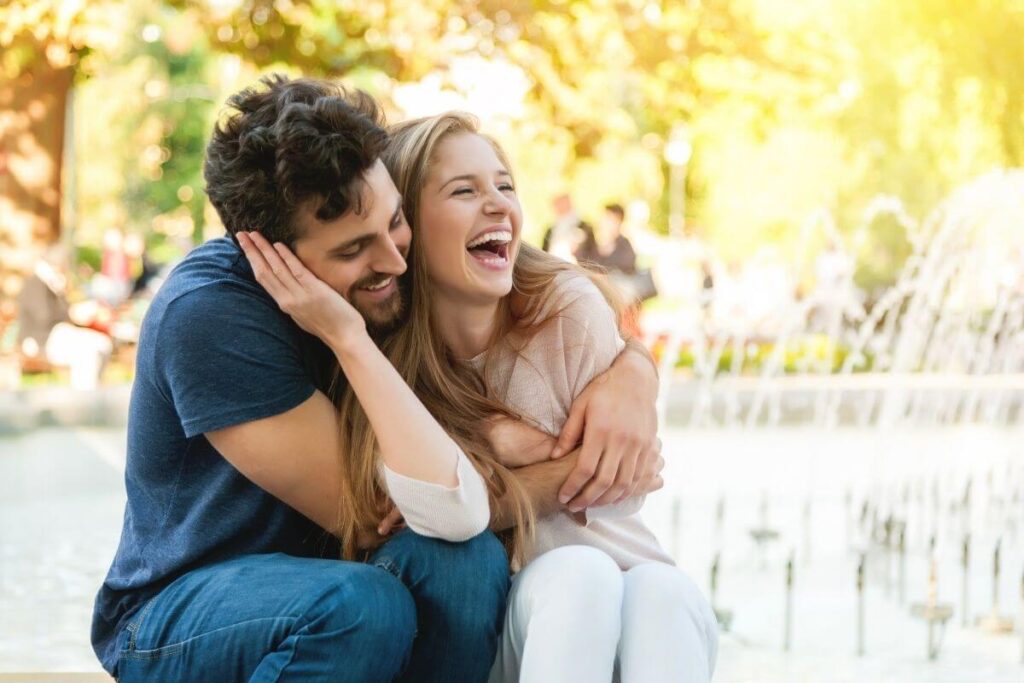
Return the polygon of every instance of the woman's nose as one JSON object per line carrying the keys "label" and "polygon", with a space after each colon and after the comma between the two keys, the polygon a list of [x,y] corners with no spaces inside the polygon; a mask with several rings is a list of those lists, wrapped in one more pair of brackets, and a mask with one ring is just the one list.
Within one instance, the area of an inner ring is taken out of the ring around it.
{"label": "woman's nose", "polygon": [[511,200],[496,188],[494,188],[488,192],[487,199],[484,206],[485,211],[489,214],[505,215],[510,212],[512,205]]}

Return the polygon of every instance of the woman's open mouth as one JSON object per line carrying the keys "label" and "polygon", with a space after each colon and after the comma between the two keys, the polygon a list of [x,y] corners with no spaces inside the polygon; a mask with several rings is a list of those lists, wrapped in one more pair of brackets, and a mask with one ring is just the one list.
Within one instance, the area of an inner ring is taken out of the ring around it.
{"label": "woman's open mouth", "polygon": [[467,246],[467,250],[479,264],[489,269],[502,270],[508,267],[510,263],[509,256],[510,246],[512,239],[512,231],[505,229],[489,231],[471,241]]}

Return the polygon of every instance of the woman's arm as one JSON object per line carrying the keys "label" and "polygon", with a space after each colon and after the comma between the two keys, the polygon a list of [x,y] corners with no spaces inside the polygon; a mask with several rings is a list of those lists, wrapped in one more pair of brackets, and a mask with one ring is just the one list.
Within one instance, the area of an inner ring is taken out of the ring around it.
{"label": "woman's arm", "polygon": [[[258,232],[247,236],[239,232],[238,240],[250,262],[257,280],[301,328],[323,340],[335,354],[375,431],[390,493],[411,527],[416,531],[417,522],[428,524],[427,535],[436,535],[452,540],[463,540],[485,529],[490,515],[484,482],[458,446],[429,413],[370,337],[360,314],[343,297],[317,278],[282,244],[271,246]],[[443,519],[454,512],[459,513],[459,519]],[[440,507],[430,511],[432,503]]]}

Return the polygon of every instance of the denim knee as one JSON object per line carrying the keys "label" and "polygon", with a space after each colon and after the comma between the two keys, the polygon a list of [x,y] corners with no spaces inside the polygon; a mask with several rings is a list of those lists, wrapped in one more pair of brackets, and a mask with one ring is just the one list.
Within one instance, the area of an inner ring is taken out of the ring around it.
{"label": "denim knee", "polygon": [[[503,614],[509,583],[509,565],[507,555],[502,544],[492,532],[486,531],[464,542],[456,543],[425,537],[406,530],[395,536],[375,555],[371,562],[390,571],[403,579],[418,600],[426,595],[444,602],[458,598],[457,602],[476,606],[478,615]],[[468,615],[466,610],[456,610]]]}
{"label": "denim knee", "polygon": [[495,577],[507,579],[509,575],[509,559],[504,547],[493,532],[486,531],[463,543],[465,552],[460,555],[461,559],[453,558],[453,563],[457,570],[489,578]]}
{"label": "denim knee", "polygon": [[449,559],[446,564],[447,570],[455,574],[457,580],[466,584],[475,584],[485,590],[476,593],[476,599],[480,601],[481,607],[495,607],[503,613],[510,581],[509,560],[504,547],[492,531],[486,531],[463,543],[463,552]]}
{"label": "denim knee", "polygon": [[494,577],[507,577],[509,573],[509,564],[507,555],[502,544],[491,531],[486,531],[466,541],[455,543],[420,535],[406,529],[390,540],[378,553],[380,559],[376,563],[389,568],[396,561],[389,558],[415,558],[421,573],[431,574],[436,571],[452,574],[464,574],[477,580]]}
{"label": "denim knee", "polygon": [[364,653],[369,662],[385,660],[404,663],[408,658],[416,632],[416,610],[413,598],[402,582],[386,571],[367,565],[357,565],[349,568],[310,609],[310,627],[324,634],[336,634],[347,652]]}

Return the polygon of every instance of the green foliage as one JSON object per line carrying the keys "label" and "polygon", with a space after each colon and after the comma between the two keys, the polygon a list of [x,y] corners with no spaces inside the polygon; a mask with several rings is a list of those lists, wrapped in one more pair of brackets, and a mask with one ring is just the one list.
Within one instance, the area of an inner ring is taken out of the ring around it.
{"label": "green foliage", "polygon": [[871,296],[895,284],[897,275],[903,267],[912,250],[905,228],[892,214],[882,214],[865,226],[855,238],[859,243],[857,266],[854,276],[855,284]]}
{"label": "green foliage", "polygon": [[204,218],[204,203],[202,163],[206,142],[209,136],[214,108],[213,94],[205,84],[210,56],[204,45],[197,42],[186,53],[176,54],[161,42],[147,46],[145,53],[163,67],[157,78],[166,79],[166,95],[153,102],[146,112],[146,116],[157,116],[162,124],[163,136],[160,144],[166,158],[161,165],[158,181],[136,183],[129,189],[126,199],[135,216],[151,212],[157,216],[183,209],[195,226],[193,237],[201,241]]}
{"label": "green foliage", "polygon": [[116,52],[129,23],[131,12],[126,10],[125,3],[114,0],[81,0],[74,2],[63,0],[8,0],[0,6],[0,76],[12,79],[45,63],[51,68],[89,68],[89,57],[94,53],[100,60]]}
{"label": "green foliage", "polygon": [[155,0],[11,1],[0,7],[0,71],[11,77],[44,55],[85,75],[75,102],[80,240],[94,243],[110,225],[144,232],[154,246],[174,241],[173,226],[191,225],[198,240],[207,221],[201,178],[202,147],[224,96],[269,69],[348,79],[399,110],[396,94],[402,86],[433,79],[445,93],[460,92],[459,61],[469,57],[507,65],[525,78],[525,93],[516,111],[498,112],[491,123],[514,160],[528,217],[528,234],[536,239],[550,218],[549,199],[570,190],[584,216],[594,217],[604,202],[642,200],[651,208],[651,227],[665,231],[669,206],[665,145],[675,130],[694,145],[686,179],[688,226],[729,262],[748,258],[767,244],[795,264],[825,244],[825,236],[804,230],[809,215],[826,209],[858,258],[857,283],[871,291],[890,284],[910,249],[901,225],[883,216],[864,226],[864,211],[876,194],[897,195],[919,220],[956,186],[995,166],[1024,166],[1024,2],[1020,0],[908,0],[896,3],[879,0],[704,0],[700,3],[635,0],[459,0]]}

